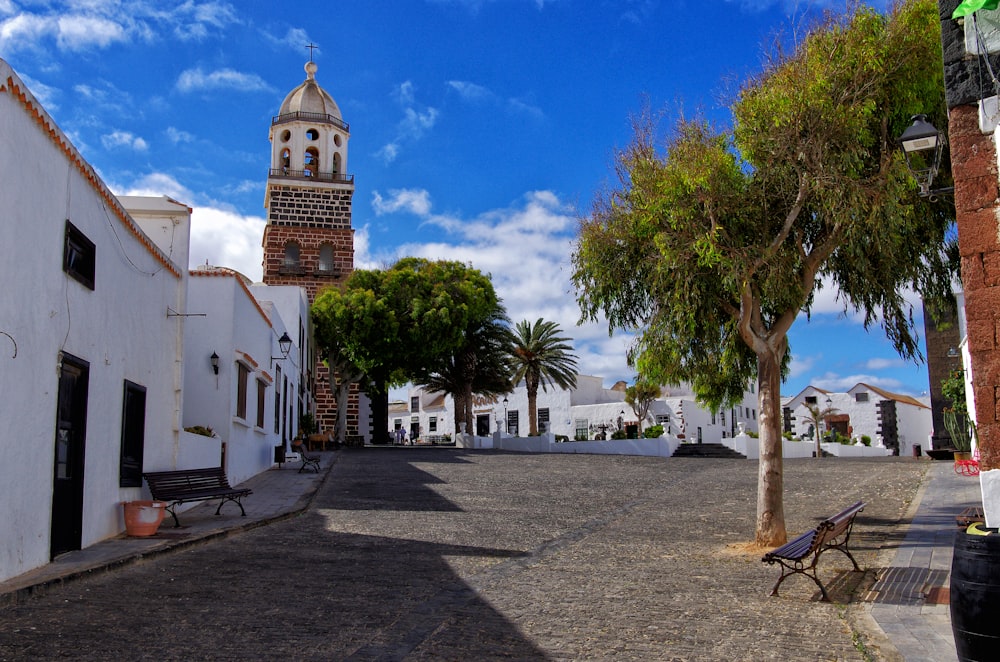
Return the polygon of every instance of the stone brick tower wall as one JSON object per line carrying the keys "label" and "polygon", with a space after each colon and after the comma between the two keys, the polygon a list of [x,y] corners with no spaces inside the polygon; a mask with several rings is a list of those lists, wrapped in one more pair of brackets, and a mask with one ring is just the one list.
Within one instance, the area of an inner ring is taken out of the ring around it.
{"label": "stone brick tower wall", "polygon": [[986,56],[966,53],[963,27],[950,17],[960,0],[940,0],[946,98],[949,111],[949,143],[955,190],[955,203],[967,324],[967,332],[982,468],[986,470],[1000,468],[1000,241],[997,154],[994,129],[980,126],[979,101],[996,94],[990,83],[984,88],[983,72],[987,57],[994,72],[1000,65],[1000,51],[995,44]]}
{"label": "stone brick tower wall", "polygon": [[[352,222],[353,177],[346,174],[349,130],[335,101],[315,80],[316,64],[310,60],[305,67],[307,79],[287,95],[271,124],[270,136],[272,151],[265,201],[267,219],[263,239],[264,256],[263,281],[269,285],[295,285],[305,289],[310,305],[324,288],[341,284],[352,272],[354,267],[354,233]],[[320,357],[313,352],[314,364],[305,379],[315,405],[316,422],[321,431],[333,429],[336,423],[336,404],[330,376]],[[352,389],[347,416],[347,435],[359,435],[358,389]],[[309,405],[309,397],[300,393],[302,403]]]}

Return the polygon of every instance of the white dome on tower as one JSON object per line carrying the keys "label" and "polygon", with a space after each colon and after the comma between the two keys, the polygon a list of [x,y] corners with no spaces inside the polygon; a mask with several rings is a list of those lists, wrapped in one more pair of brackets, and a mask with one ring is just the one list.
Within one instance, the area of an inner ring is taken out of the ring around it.
{"label": "white dome on tower", "polygon": [[340,110],[333,98],[321,87],[317,83],[315,79],[315,73],[317,69],[315,62],[306,62],[305,69],[307,76],[306,80],[287,95],[280,107],[279,115],[286,115],[296,113],[313,113],[330,116],[339,121],[343,121]]}

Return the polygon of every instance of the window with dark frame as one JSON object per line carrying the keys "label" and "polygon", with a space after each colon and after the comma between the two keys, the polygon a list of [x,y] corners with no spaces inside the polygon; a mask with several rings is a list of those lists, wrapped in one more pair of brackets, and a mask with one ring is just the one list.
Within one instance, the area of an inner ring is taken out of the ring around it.
{"label": "window with dark frame", "polygon": [[266,397],[267,383],[263,380],[257,379],[257,408],[256,427],[262,429],[264,428],[265,422],[265,415]]}
{"label": "window with dark frame", "polygon": [[247,409],[247,394],[249,374],[249,368],[242,363],[237,362],[238,374],[237,393],[236,412],[236,416],[246,421]]}
{"label": "window with dark frame", "polygon": [[282,374],[280,366],[276,366],[276,376],[275,380],[276,388],[274,402],[274,433],[279,435],[280,429],[281,395],[279,389],[282,382]]}
{"label": "window with dark frame", "polygon": [[868,392],[857,392],[855,395],[856,402],[860,403],[869,402],[869,396]]}
{"label": "window with dark frame", "polygon": [[419,396],[413,396],[410,400],[410,411],[415,412],[419,411]]}
{"label": "window with dark frame", "polygon": [[428,432],[437,432],[437,417],[431,415],[428,420]]}
{"label": "window with dark frame", "polygon": [[145,416],[146,388],[125,379],[122,416],[119,487],[142,487]]}
{"label": "window with dark frame", "polygon": [[507,412],[507,430],[508,434],[518,435],[519,423],[519,412],[516,410],[512,410]]}
{"label": "window with dark frame", "polygon": [[537,425],[539,432],[546,430],[550,419],[549,408],[540,408],[537,412]]}
{"label": "window with dark frame", "polygon": [[91,290],[95,290],[96,254],[96,245],[67,219],[65,228],[63,270],[73,278]]}

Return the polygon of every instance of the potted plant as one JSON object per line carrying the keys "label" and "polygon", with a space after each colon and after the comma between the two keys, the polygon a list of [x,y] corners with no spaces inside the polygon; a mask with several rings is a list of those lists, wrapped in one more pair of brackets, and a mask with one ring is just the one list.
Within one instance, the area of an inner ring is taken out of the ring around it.
{"label": "potted plant", "polygon": [[960,370],[954,370],[947,379],[942,380],[942,395],[951,401],[951,407],[944,408],[942,412],[944,424],[949,433],[954,451],[953,457],[956,462],[967,461],[971,460],[971,440],[977,437],[977,431],[974,423],[969,417],[966,403],[964,372]]}

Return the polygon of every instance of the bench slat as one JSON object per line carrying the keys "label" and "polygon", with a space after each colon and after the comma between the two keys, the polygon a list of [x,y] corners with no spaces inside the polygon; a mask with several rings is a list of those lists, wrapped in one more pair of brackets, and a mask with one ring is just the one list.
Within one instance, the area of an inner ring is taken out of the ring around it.
{"label": "bench slat", "polygon": [[245,517],[245,510],[240,499],[252,493],[248,488],[231,488],[222,466],[209,468],[143,473],[154,500],[170,502],[166,509],[174,518],[176,528],[180,526],[174,507],[187,502],[207,500],[221,498],[216,514],[220,513],[222,505],[231,500],[238,505]]}
{"label": "bench slat", "polygon": [[[867,504],[859,501],[842,511],[824,520],[812,530],[765,554],[761,561],[770,564],[779,563],[782,567],[782,573],[771,592],[772,597],[778,595],[778,588],[785,578],[796,573],[804,574],[812,579],[819,587],[824,601],[830,601],[826,590],[816,574],[816,566],[821,555],[829,549],[838,549],[850,558],[856,571],[861,571],[859,566],[847,547],[854,520]],[[811,561],[806,565],[804,561],[810,557]]]}

